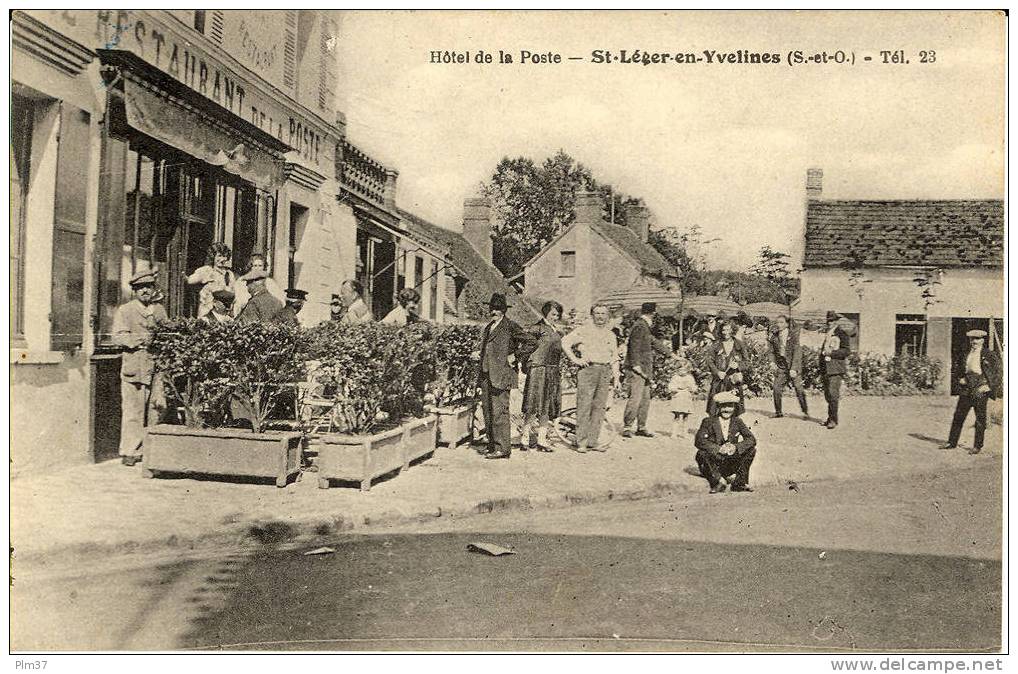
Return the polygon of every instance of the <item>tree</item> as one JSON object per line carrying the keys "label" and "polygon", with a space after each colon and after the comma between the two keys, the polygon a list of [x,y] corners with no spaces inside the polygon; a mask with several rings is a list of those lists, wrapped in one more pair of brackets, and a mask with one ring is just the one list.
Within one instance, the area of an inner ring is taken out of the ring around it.
{"label": "tree", "polygon": [[614,223],[625,224],[625,205],[639,200],[633,197],[613,191],[609,185],[599,185],[588,168],[575,160],[562,149],[539,165],[529,157],[503,158],[496,167],[490,180],[481,186],[482,193],[491,200],[494,214],[493,238],[493,263],[507,277],[513,277],[522,270],[522,266],[575,219],[574,209],[577,193],[582,190],[601,193],[604,203],[603,218],[610,219],[614,202]]}
{"label": "tree", "polygon": [[790,255],[773,249],[768,244],[760,249],[757,262],[750,269],[750,273],[772,283],[784,293],[780,303],[788,303],[799,294],[799,279],[790,271]]}
{"label": "tree", "polygon": [[[944,272],[941,269],[935,268],[918,272],[913,281],[920,290],[920,296],[924,304],[924,313],[928,319],[929,310],[936,304],[940,302],[937,296],[937,288],[942,282],[941,278]],[[926,343],[926,321],[923,322],[920,345],[920,353],[925,353]]]}
{"label": "tree", "polygon": [[702,276],[706,268],[706,262],[701,250],[701,229],[695,225],[684,231],[674,227],[667,227],[649,232],[647,243],[658,251],[667,262],[677,268],[681,279],[682,294],[702,294]]}

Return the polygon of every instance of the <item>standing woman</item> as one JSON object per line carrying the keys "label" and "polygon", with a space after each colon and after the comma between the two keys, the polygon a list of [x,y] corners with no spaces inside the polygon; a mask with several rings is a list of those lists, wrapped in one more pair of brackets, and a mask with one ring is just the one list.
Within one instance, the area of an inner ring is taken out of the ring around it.
{"label": "standing woman", "polygon": [[200,285],[197,318],[203,318],[212,311],[214,302],[213,293],[218,290],[234,291],[235,279],[234,273],[231,269],[232,253],[230,248],[224,243],[218,242],[211,245],[207,251],[206,264],[200,267],[187,277],[187,284],[192,285]]}
{"label": "standing woman", "polygon": [[542,308],[543,319],[535,324],[529,332],[534,348],[527,361],[527,376],[524,390],[523,409],[524,419],[524,441],[533,447],[531,432],[536,425],[537,433],[537,450],[547,452],[552,451],[547,439],[547,433],[552,421],[560,415],[561,405],[561,383],[560,362],[563,352],[561,343],[562,337],[557,328],[563,313],[563,306],[553,300],[544,304]]}
{"label": "standing woman", "polygon": [[712,375],[708,397],[707,411],[711,416],[716,413],[715,394],[726,391],[734,391],[739,399],[736,410],[737,415],[744,413],[744,368],[748,361],[744,343],[734,338],[734,327],[730,321],[723,321],[719,328],[719,341],[710,349],[708,363]]}

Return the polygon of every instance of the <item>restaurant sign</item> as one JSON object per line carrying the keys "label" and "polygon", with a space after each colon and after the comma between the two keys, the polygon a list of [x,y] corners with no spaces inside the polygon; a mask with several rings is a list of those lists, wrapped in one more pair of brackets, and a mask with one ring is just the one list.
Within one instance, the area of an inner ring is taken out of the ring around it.
{"label": "restaurant sign", "polygon": [[[28,12],[58,29],[66,28],[69,35],[94,48],[129,51],[223,108],[270,134],[292,147],[300,157],[300,163],[327,175],[332,173],[331,165],[334,154],[327,146],[336,142],[327,136],[323,127],[279,104],[277,98],[264,91],[249,79],[241,77],[193,40],[180,34],[191,29],[158,20],[152,13],[128,10],[32,10]],[[248,23],[246,38],[239,34],[241,27],[237,25],[238,50],[247,40],[251,47],[246,56],[237,60],[260,59],[265,63],[282,63],[281,53],[278,59],[273,49],[261,50],[254,45],[259,36],[263,36],[265,26]]]}

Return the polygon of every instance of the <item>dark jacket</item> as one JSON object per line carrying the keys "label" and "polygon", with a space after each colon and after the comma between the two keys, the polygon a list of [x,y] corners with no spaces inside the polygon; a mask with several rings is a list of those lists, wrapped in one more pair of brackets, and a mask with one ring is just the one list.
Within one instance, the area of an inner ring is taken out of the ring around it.
{"label": "dark jacket", "polygon": [[850,338],[847,332],[839,326],[835,328],[833,335],[839,339],[840,343],[839,348],[826,355],[822,351],[819,355],[819,368],[822,374],[827,376],[842,375],[846,373],[847,369],[846,360],[851,352],[850,345]]}
{"label": "dark jacket", "polygon": [[774,331],[769,335],[768,342],[776,367],[787,372],[791,370],[802,373],[802,347],[800,343],[800,328],[796,325],[789,325],[788,336],[784,346],[784,352],[782,356],[782,347],[779,331]]}
{"label": "dark jacket", "polygon": [[273,322],[298,327],[300,326],[296,311],[289,305],[285,305],[274,315]]}
{"label": "dark jacket", "polygon": [[[718,416],[708,416],[703,419],[695,437],[695,445],[697,449],[706,452],[715,458],[728,458],[728,456],[720,453],[722,442],[722,425],[725,421]],[[733,416],[728,422],[728,430],[727,439],[736,445],[736,456],[743,454],[756,446],[756,438],[739,416]]]}
{"label": "dark jacket", "polygon": [[517,357],[520,350],[527,345],[529,337],[518,324],[504,316],[496,328],[492,331],[489,323],[484,330],[481,341],[478,383],[479,387],[487,378],[493,388],[502,390],[514,388],[518,385],[516,366],[509,363],[508,359],[510,355]]}
{"label": "dark jacket", "polygon": [[748,361],[748,353],[744,344],[739,340],[735,338],[733,348],[730,354],[726,354],[723,347],[723,342],[719,341],[710,347],[708,365],[710,369],[714,380],[724,380],[728,370],[732,368],[734,358],[738,358],[740,371],[744,371]]}
{"label": "dark jacket", "polygon": [[968,351],[962,357],[957,371],[962,373],[959,377],[959,382],[962,386],[964,392],[970,395],[975,394],[978,388],[984,384],[990,387],[989,397],[996,400],[1003,396],[1002,385],[1002,363],[999,354],[989,349],[984,347],[980,355],[980,362],[984,381],[969,381],[965,370]]}
{"label": "dark jacket", "polygon": [[261,322],[268,323],[274,321],[276,316],[284,306],[282,302],[270,294],[267,290],[263,291],[251,297],[245,305],[238,316],[237,321],[242,324]]}
{"label": "dark jacket", "polygon": [[532,347],[533,351],[529,355],[527,362],[529,367],[559,367],[563,352],[561,344],[562,336],[545,321],[541,320],[529,329],[529,342],[527,346]]}
{"label": "dark jacket", "polygon": [[626,359],[624,365],[626,369],[633,370],[638,366],[647,379],[652,379],[654,361],[653,350],[669,356],[671,351],[656,340],[651,331],[650,327],[641,316],[632,325],[628,339]]}

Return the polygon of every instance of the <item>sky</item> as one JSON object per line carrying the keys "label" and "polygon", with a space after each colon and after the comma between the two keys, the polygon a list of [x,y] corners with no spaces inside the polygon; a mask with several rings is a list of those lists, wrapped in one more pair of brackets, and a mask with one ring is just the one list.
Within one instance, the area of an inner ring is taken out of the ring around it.
{"label": "sky", "polygon": [[[528,156],[540,161],[561,148],[619,191],[645,199],[657,227],[700,225],[706,238],[720,238],[706,249],[711,266],[738,269],[750,266],[764,244],[801,259],[806,169],[814,166],[824,170],[823,197],[838,199],[1002,198],[1004,190],[1004,18],[993,12],[865,12],[382,11],[341,13],[339,99],[350,141],[398,172],[398,204],[444,227],[459,228],[464,198],[472,197],[503,156]],[[597,50],[662,52],[747,51],[781,54],[781,65],[592,63],[591,52]],[[790,51],[856,53],[857,65],[815,64],[787,66],[785,56]],[[431,50],[493,53],[494,64],[429,64]],[[561,64],[519,64],[520,51],[561,54]],[[883,64],[880,50],[904,50],[910,64]],[[513,55],[513,64],[497,64],[499,49]],[[935,63],[920,63],[920,51],[935,51]]]}

